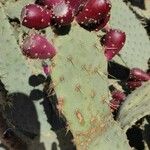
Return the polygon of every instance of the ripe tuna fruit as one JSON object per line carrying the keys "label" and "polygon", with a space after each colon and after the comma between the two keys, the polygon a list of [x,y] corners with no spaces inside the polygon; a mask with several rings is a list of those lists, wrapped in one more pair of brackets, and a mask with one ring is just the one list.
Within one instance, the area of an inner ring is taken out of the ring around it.
{"label": "ripe tuna fruit", "polygon": [[33,34],[29,36],[23,41],[23,42],[22,46],[21,46],[23,54],[28,57],[34,59],[38,58],[40,59],[44,59],[53,58],[55,56],[56,52],[56,50],[50,42],[48,42],[48,40],[44,37],[38,34]]}
{"label": "ripe tuna fruit", "polygon": [[89,0],[66,0],[66,1],[71,7],[72,8],[74,9],[74,15],[76,15],[80,12],[78,11],[81,11],[87,2]]}
{"label": "ripe tuna fruit", "polygon": [[52,14],[53,22],[54,25],[63,26],[70,25],[74,18],[74,12],[73,8],[68,4],[70,3],[64,0],[42,0],[42,4],[47,7],[47,8],[51,10]]}
{"label": "ripe tuna fruit", "polygon": [[53,6],[54,6],[61,2],[62,1],[64,0],[41,0],[40,3],[45,6],[49,9],[53,8]]}
{"label": "ripe tuna fruit", "polygon": [[125,43],[126,37],[125,32],[120,31],[120,30],[115,29],[111,29],[102,37],[101,42],[102,46],[104,46],[104,52],[107,59],[107,60],[111,60],[115,55],[119,53],[120,49],[121,50]]}
{"label": "ripe tuna fruit", "polygon": [[112,101],[111,99],[109,104],[112,111],[118,110],[118,109],[123,101],[126,99],[126,95],[122,92],[118,90],[115,90],[111,92],[112,97]]}
{"label": "ripe tuna fruit", "polygon": [[54,5],[53,6],[51,9],[53,18],[54,24],[61,26],[63,26],[70,25],[74,18],[74,16],[73,9],[69,6],[70,5],[66,3],[65,0],[63,0],[58,3]]}
{"label": "ripe tuna fruit", "polygon": [[[79,24],[85,28],[88,27],[89,29],[90,30],[94,30],[98,28],[96,27],[100,26],[99,27],[98,29],[102,29],[105,26],[109,19],[107,17],[109,13],[110,15],[111,4],[109,0],[89,0],[84,7],[81,12],[79,12],[78,16],[77,14],[76,20]],[[105,19],[106,18],[108,19]]]}
{"label": "ripe tuna fruit", "polygon": [[150,80],[150,75],[142,70],[138,68],[132,68],[130,71],[129,79],[136,81],[146,81]]}
{"label": "ripe tuna fruit", "polygon": [[113,99],[117,99],[116,100],[121,102],[125,100],[126,96],[124,93],[118,90],[114,90],[111,94]]}
{"label": "ripe tuna fruit", "polygon": [[[98,31],[105,28],[105,31],[106,31],[106,29],[108,27],[107,24],[110,18],[110,14],[108,13],[107,16],[104,17],[101,21],[100,23],[95,26],[96,29],[95,29],[95,31]],[[106,26],[107,26],[107,27]],[[105,28],[106,27],[106,28]]]}
{"label": "ripe tuna fruit", "polygon": [[52,16],[50,10],[48,10],[45,8],[43,8],[43,7],[36,4],[28,4],[30,5],[25,5],[27,6],[23,7],[21,14],[21,21],[22,25],[23,25],[29,28],[42,29],[47,27],[51,24],[51,20]]}
{"label": "ripe tuna fruit", "polygon": [[134,90],[142,85],[142,82],[140,81],[127,81],[126,84],[130,90]]}
{"label": "ripe tuna fruit", "polygon": [[110,100],[110,101],[109,105],[112,111],[113,111],[117,110],[120,106],[120,102],[115,99],[114,99]]}

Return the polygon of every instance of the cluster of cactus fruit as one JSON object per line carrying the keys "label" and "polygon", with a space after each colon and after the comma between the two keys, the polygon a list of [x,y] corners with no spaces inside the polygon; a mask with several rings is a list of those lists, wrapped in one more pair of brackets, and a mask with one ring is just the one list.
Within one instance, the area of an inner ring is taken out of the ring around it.
{"label": "cluster of cactus fruit", "polygon": [[[107,150],[112,149],[126,150],[130,148],[125,138],[125,135],[122,135],[122,131],[111,115],[111,111],[115,111],[124,106],[124,101],[128,101],[128,96],[123,92],[116,89],[111,92],[112,98],[108,103],[108,83],[107,62],[112,61],[115,57],[119,57],[119,52],[123,51],[129,36],[130,35],[121,29],[110,28],[109,19],[111,23],[111,9],[113,9],[113,3],[122,4],[116,0],[112,0],[112,5],[110,0],[40,0],[37,2],[21,6],[23,7],[19,15],[21,24],[31,30],[28,36],[24,37],[20,47],[23,55],[38,64],[42,59],[42,65],[43,71],[47,77],[51,76],[53,81],[50,85],[48,91],[50,91],[50,97],[56,94],[58,102],[56,108],[66,117],[68,126],[66,128],[72,132],[74,137],[74,142],[79,150],[94,150],[103,149]],[[133,93],[138,87],[142,88],[146,81],[149,84],[150,76],[143,68],[130,67],[128,76],[124,82]],[[72,26],[70,31],[64,36],[60,36],[50,31],[48,27],[52,27],[52,31],[61,29],[62,27],[67,28],[68,26]],[[123,122],[121,127],[124,128],[124,125],[128,120],[124,123],[122,118],[124,111],[118,118],[120,122]],[[117,141],[113,141],[112,136],[120,139],[119,144]],[[44,29],[45,31],[45,37],[39,32]],[[49,36],[49,32],[53,35]],[[54,88],[55,92],[51,90]],[[147,90],[149,85],[146,86]],[[50,36],[51,42],[49,41]],[[52,95],[51,91],[54,92]]]}
{"label": "cluster of cactus fruit", "polygon": [[[51,25],[52,26],[58,26],[58,27],[70,25],[74,18],[75,18],[78,23],[85,28],[90,31],[93,30],[98,31],[103,28],[105,27],[106,30],[106,34],[102,37],[101,42],[104,48],[104,52],[106,57],[107,57],[107,60],[110,60],[121,50],[125,43],[126,37],[125,33],[120,30],[115,29],[111,29],[107,27],[104,26],[108,23],[110,16],[111,5],[110,1],[106,0],[96,1],[97,0],[89,1],[76,1],[78,2],[70,1],[65,1],[61,0],[55,1],[48,0],[50,1],[44,1],[44,0],[39,3],[45,6],[41,6],[37,4],[29,4],[25,6],[22,10],[21,15],[21,24],[29,28],[39,29],[43,29]],[[28,57],[33,58],[45,59],[54,57],[56,53],[56,49],[45,39],[41,35],[35,34],[37,35],[31,35],[27,38],[24,41],[22,46],[23,54],[24,54]]]}
{"label": "cluster of cactus fruit", "polygon": [[[40,29],[46,28],[47,27],[51,25],[52,26],[60,26],[58,27],[70,25],[74,18],[75,18],[78,23],[82,26],[91,31],[92,30],[98,31],[103,28],[108,23],[110,16],[111,5],[110,1],[106,0],[107,1],[94,1],[96,0],[90,1],[79,1],[75,2],[71,1],[64,1],[62,0],[54,1],[48,0],[50,1],[44,1],[40,2],[45,6],[41,6],[37,4],[29,4],[25,6],[22,10],[21,15],[21,19],[22,25],[23,25],[29,28]],[[24,42],[22,48],[25,55],[31,58],[34,58],[45,59],[54,57],[56,51],[55,49],[50,43],[48,44],[47,40],[42,37],[41,36],[36,34],[37,35],[30,35]],[[107,28],[106,34],[102,37],[101,42],[101,43],[104,47],[104,53],[108,60],[110,60],[120,51],[124,44],[126,39],[126,37],[125,33],[119,30]]]}
{"label": "cluster of cactus fruit", "polygon": [[[89,30],[95,30],[97,31],[103,28],[108,23],[110,16],[111,5],[110,1],[107,0],[103,1],[94,1],[96,0],[90,1],[63,1],[64,0],[53,1],[49,0],[45,1],[43,0],[40,4],[44,5],[42,6],[41,6],[37,4],[29,4],[25,6],[22,10],[21,15],[21,19],[22,25],[23,25],[29,28],[40,29],[46,28],[47,27],[51,25],[52,26],[58,26],[58,27],[70,25],[74,18],[80,25]],[[31,58],[36,58],[43,59],[52,58],[56,52],[55,48],[53,48],[51,44],[47,42],[44,38],[39,35],[29,35],[31,36],[27,38],[23,44],[22,48],[25,55]],[[123,46],[125,42],[126,37],[124,32],[118,30],[110,29],[107,28],[107,32],[102,39],[103,39],[101,43],[103,44],[105,50],[105,54],[108,60],[110,60],[120,51]],[[43,47],[39,46],[43,44]]]}
{"label": "cluster of cactus fruit", "polygon": [[[56,27],[60,28],[62,26],[66,26],[71,24],[74,19],[84,28],[90,31],[96,30],[96,32],[102,29],[107,33],[101,37],[100,42],[103,47],[105,55],[108,61],[112,60],[115,55],[117,55],[124,45],[126,40],[126,35],[123,31],[116,29],[111,29],[107,24],[110,18],[111,2],[108,0],[94,0],[86,1],[88,0],[79,1],[73,2],[75,1],[55,0],[57,1],[48,0],[44,0],[37,4],[29,4],[23,7],[21,14],[21,24],[29,28],[33,28],[37,30],[45,28],[49,26]],[[42,59],[48,59],[48,58],[52,59],[56,54],[56,50],[52,44],[48,42],[46,38],[38,34],[32,34],[23,41],[22,48],[23,54],[28,57],[33,59],[37,58]],[[150,80],[149,74],[138,68],[132,68],[129,75],[129,78],[126,83],[129,88],[133,90],[138,87],[142,85],[142,81],[146,81]],[[118,93],[113,93],[112,96],[113,98],[110,103],[111,108],[117,110],[120,105],[121,101],[125,100],[125,95],[118,90]],[[42,69],[47,70],[49,69],[46,66]],[[49,72],[43,71],[47,74]]]}

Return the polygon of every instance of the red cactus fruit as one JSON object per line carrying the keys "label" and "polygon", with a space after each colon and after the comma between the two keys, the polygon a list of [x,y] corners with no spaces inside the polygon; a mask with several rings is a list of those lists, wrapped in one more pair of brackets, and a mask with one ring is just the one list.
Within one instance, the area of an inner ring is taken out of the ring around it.
{"label": "red cactus fruit", "polygon": [[118,90],[114,90],[111,94],[113,99],[117,99],[116,100],[121,102],[125,100],[126,96],[124,93]]}
{"label": "red cactus fruit", "polygon": [[109,0],[89,0],[86,4],[85,6],[79,14],[77,15],[76,20],[80,25],[86,28],[86,26],[92,28],[89,30],[95,30],[99,26],[98,30],[99,29],[100,29],[104,27],[108,21],[110,19],[105,19],[110,12],[111,6],[111,4]]}
{"label": "red cactus fruit", "polygon": [[113,111],[117,110],[120,106],[120,101],[115,100],[117,99],[114,99],[110,100],[110,101],[109,105],[112,111]]}
{"label": "red cactus fruit", "polygon": [[120,31],[120,30],[115,29],[111,29],[102,37],[101,42],[102,46],[104,46],[104,52],[107,59],[107,60],[111,60],[115,55],[119,53],[120,49],[121,50],[125,43],[126,37],[125,32]]}
{"label": "red cactus fruit", "polygon": [[130,90],[134,90],[142,85],[142,82],[140,81],[127,81],[126,84]]}
{"label": "red cactus fruit", "polygon": [[73,9],[68,5],[70,4],[66,4],[68,3],[64,1],[66,0],[63,0],[58,3],[54,5],[53,6],[51,9],[53,18],[54,24],[61,26],[63,26],[70,25],[74,18],[74,16]]}
{"label": "red cactus fruit", "polygon": [[23,8],[21,12],[21,21],[22,25],[23,25],[29,28],[42,29],[47,27],[51,24],[51,20],[52,16],[50,10],[48,10],[45,8],[43,8],[43,7],[36,4],[29,4],[24,7]]}
{"label": "red cactus fruit", "polygon": [[142,70],[138,68],[132,68],[130,71],[129,79],[136,81],[146,81],[150,80],[150,75]]}
{"label": "red cactus fruit", "polygon": [[41,0],[41,2],[40,3],[46,7],[50,9],[54,7],[52,6],[54,6],[61,2],[63,0]]}
{"label": "red cactus fruit", "polygon": [[29,36],[23,41],[23,42],[22,46],[21,46],[23,54],[28,57],[34,59],[38,58],[40,59],[44,59],[53,58],[55,56],[56,52],[56,50],[50,42],[48,42],[48,40],[44,37],[38,34],[33,34]]}
{"label": "red cactus fruit", "polygon": [[42,4],[51,10],[52,14],[53,22],[54,25],[63,26],[70,25],[74,18],[74,9],[68,4],[70,3],[64,0],[42,0]]}
{"label": "red cactus fruit", "polygon": [[97,31],[98,31],[104,28],[106,29],[104,30],[107,31],[109,30],[105,30],[108,29],[108,25],[106,28],[106,26],[110,18],[110,14],[108,13],[102,20],[101,18],[101,23],[97,25],[96,29],[94,30]]}
{"label": "red cactus fruit", "polygon": [[72,8],[74,9],[74,15],[76,15],[80,12],[78,11],[81,11],[87,2],[89,0],[66,0],[66,1],[71,7]]}

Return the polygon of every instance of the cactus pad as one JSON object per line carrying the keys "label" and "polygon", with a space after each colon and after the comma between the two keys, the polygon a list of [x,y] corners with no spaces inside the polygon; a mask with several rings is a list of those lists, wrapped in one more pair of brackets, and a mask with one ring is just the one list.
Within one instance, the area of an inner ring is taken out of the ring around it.
{"label": "cactus pad", "polygon": [[111,12],[110,25],[114,28],[116,28],[120,29],[126,33],[126,42],[123,48],[120,53],[121,57],[123,60],[123,61],[118,57],[115,58],[116,61],[123,64],[123,65],[126,65],[131,68],[136,67],[146,70],[147,68],[147,64],[150,54],[150,46],[149,48],[150,42],[148,36],[144,28],[141,24],[136,18],[135,16],[123,2],[119,0],[112,0],[112,8]]}
{"label": "cactus pad", "polygon": [[127,97],[127,98],[121,107],[120,110],[118,117],[118,121],[120,122],[121,127],[125,130],[126,130],[137,121],[141,118],[149,114],[150,114],[150,102],[149,104],[150,98],[150,82],[147,82],[140,87]]}

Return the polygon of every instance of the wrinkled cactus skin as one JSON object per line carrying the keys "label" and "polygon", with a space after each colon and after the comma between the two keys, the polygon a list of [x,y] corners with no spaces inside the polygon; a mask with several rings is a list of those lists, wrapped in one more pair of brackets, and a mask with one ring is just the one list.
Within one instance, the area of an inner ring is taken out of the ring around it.
{"label": "wrinkled cactus skin", "polygon": [[[45,30],[45,34],[48,40],[52,40],[54,45],[58,50],[58,54],[50,61],[47,62],[52,65],[52,73],[51,75],[53,86],[48,88],[54,88],[57,99],[60,104],[59,111],[64,115],[67,120],[67,124],[66,129],[71,131],[74,137],[73,143],[75,144],[78,150],[100,150],[98,149],[107,150],[130,150],[124,131],[120,127],[118,123],[113,118],[108,103],[108,94],[107,61],[103,53],[103,49],[99,42],[99,38],[95,32],[89,32],[80,27],[76,22],[73,22],[70,32],[68,34],[61,36],[55,35],[51,28],[49,27]],[[41,72],[41,60],[30,60],[26,58],[21,54],[20,45],[24,33],[29,33],[29,29],[21,26],[16,28],[10,24],[9,19],[20,18],[20,14],[22,7],[29,3],[34,3],[34,0],[29,0],[25,1],[21,0],[16,1],[12,0],[7,0],[0,5],[0,18],[2,23],[0,25],[0,51],[0,74],[4,75],[4,78],[1,78],[2,82],[6,85],[6,89],[11,93],[22,93],[28,96],[33,88],[29,84],[29,78],[32,74],[36,75]],[[146,33],[140,24],[122,1],[112,0],[112,15],[110,23],[113,27],[123,30],[127,33],[127,43],[120,54],[122,59],[117,55],[114,60],[122,64],[125,62],[128,67],[133,67],[134,65],[145,70],[149,47],[148,48],[149,42]],[[40,138],[40,146],[36,144],[36,139],[30,143],[29,150],[37,149],[37,147],[41,150],[40,147],[43,143],[46,150],[50,149],[55,142],[57,149],[62,149],[56,135],[64,129],[59,129],[55,132],[49,124],[42,106],[41,103],[42,102],[42,98],[38,101],[34,101],[33,103],[37,112],[38,120],[40,123],[40,130],[37,137]],[[40,90],[44,89],[42,84],[42,86],[35,87]],[[28,132],[32,132],[33,127],[31,123],[29,126],[32,126]],[[133,115],[130,120],[137,118]],[[135,99],[137,94],[132,94]],[[147,97],[142,107],[144,108]],[[123,129],[125,124],[120,124]],[[67,147],[66,150],[73,150]],[[117,119],[122,123],[122,119]],[[136,100],[133,106],[133,108],[136,104]],[[121,109],[124,110],[124,104]],[[135,33],[136,30],[140,31]],[[136,40],[133,39],[137,36]]]}
{"label": "wrinkled cactus skin", "polygon": [[150,108],[149,110],[150,105],[149,100],[150,102],[150,82],[146,82],[140,87],[129,95],[126,100],[124,104],[122,106],[118,115],[118,121],[119,121],[121,126],[125,131],[137,121],[141,118],[149,114],[150,114]]}

